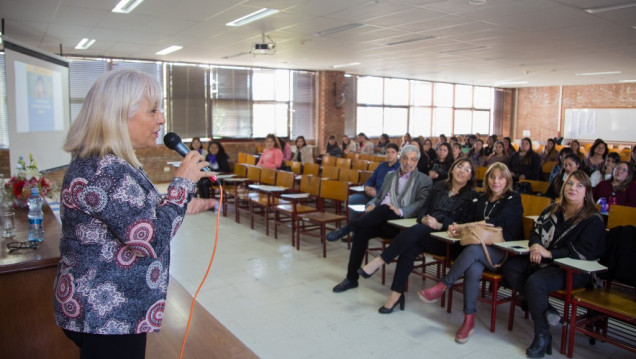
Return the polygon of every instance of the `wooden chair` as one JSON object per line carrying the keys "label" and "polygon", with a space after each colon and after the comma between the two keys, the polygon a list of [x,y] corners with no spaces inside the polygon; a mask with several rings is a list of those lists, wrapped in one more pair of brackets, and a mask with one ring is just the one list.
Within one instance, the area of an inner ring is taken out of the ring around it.
{"label": "wooden chair", "polygon": [[253,155],[247,154],[246,157],[246,162],[244,163],[251,165],[256,165],[257,161],[256,162],[256,157]]}
{"label": "wooden chair", "polygon": [[[246,192],[243,193],[238,196],[239,201],[235,207],[237,215],[237,223],[240,223],[240,218],[241,212],[247,212],[251,219],[251,214],[252,206],[250,201],[252,197],[259,197],[259,192],[254,190],[250,190],[248,183]],[[276,170],[272,169],[264,168],[260,168],[259,178],[256,181],[249,183],[252,184],[275,185],[276,177]],[[248,167],[248,174],[250,169]]]}
{"label": "wooden chair", "polygon": [[619,205],[610,205],[607,224],[607,228],[610,229],[614,228],[614,227],[627,225],[636,226],[636,207],[632,207]]}
{"label": "wooden chair", "polygon": [[340,168],[331,166],[322,166],[321,171],[321,178],[325,179],[329,179],[336,180],[339,178]]}
{"label": "wooden chair", "polygon": [[352,168],[355,169],[363,171],[366,171],[368,168],[369,161],[360,159],[355,159],[357,160],[353,160],[352,164]]}
{"label": "wooden chair", "polygon": [[524,182],[529,183],[531,184],[533,193],[536,193],[545,194],[549,186],[549,182],[545,181],[538,181],[534,180],[520,179],[519,182]]}
{"label": "wooden chair", "polygon": [[303,169],[302,174],[306,175],[310,175],[317,176],[319,175],[320,167],[321,166],[315,163],[305,163],[303,167]]}
{"label": "wooden chair", "polygon": [[[277,191],[275,192],[263,190],[258,190],[258,195],[250,197],[249,201],[250,205],[249,209],[250,215],[250,228],[254,230],[254,219],[255,215],[260,215],[265,219],[266,227],[266,235],[269,235],[269,226],[270,212],[272,212],[273,207],[279,204],[290,203],[287,201],[281,201],[279,197],[281,193],[286,192],[292,189],[294,185],[294,175],[292,172],[282,171],[275,171],[275,186],[285,188],[285,190],[281,192]],[[267,173],[264,168],[263,173]],[[263,184],[268,184],[270,183],[263,182]]]}
{"label": "wooden chair", "polygon": [[260,145],[258,146],[257,147],[257,153],[260,154],[264,151],[265,146],[261,145]]}
{"label": "wooden chair", "polygon": [[372,160],[370,161],[379,162],[384,162],[386,161],[386,157],[384,156],[382,156],[374,155]]}
{"label": "wooden chair", "polygon": [[286,161],[286,163],[290,168],[293,174],[294,173],[296,175],[300,175],[302,172],[302,164],[301,162],[293,161]]}
{"label": "wooden chair", "polygon": [[[223,181],[223,197],[222,208],[223,216],[227,218],[227,208],[229,203],[234,203],[234,198],[237,188],[234,184],[238,182]],[[233,172],[236,176],[236,178],[246,178],[247,172],[247,166],[242,163],[235,163],[234,166]]]}
{"label": "wooden chair", "polygon": [[310,175],[302,175],[300,182],[300,193],[283,194],[280,196],[290,203],[279,203],[274,208],[274,237],[277,238],[278,232],[278,225],[284,225],[291,229],[291,239],[292,247],[296,246],[295,237],[298,218],[298,214],[314,212],[320,210],[315,206],[309,206],[308,202],[319,198],[321,177]]}
{"label": "wooden chair", "polygon": [[[333,180],[322,180],[320,185],[319,212],[306,213],[298,215],[298,219],[296,240],[296,247],[298,251],[300,247],[300,234],[320,238],[323,249],[323,257],[326,257],[326,242],[327,224],[334,223],[339,227],[341,222],[348,222],[348,213],[347,209],[348,201],[348,186],[346,182]],[[325,212],[322,204],[325,200],[330,200],[335,201],[340,204],[336,208],[336,213]]]}
{"label": "wooden chair", "polygon": [[353,186],[358,185],[359,181],[360,173],[360,171],[355,169],[340,169],[340,174],[338,179],[346,182],[351,186]]}
{"label": "wooden chair", "polygon": [[[226,184],[226,188],[225,197],[234,198],[235,216],[235,221],[240,224],[239,209],[241,207],[248,210],[249,204],[247,201],[249,199],[247,186],[252,183],[256,183],[259,181],[260,177],[261,168],[254,166],[246,166],[246,176],[243,178],[231,178],[224,181]],[[227,184],[233,185],[231,187]]]}
{"label": "wooden chair", "polygon": [[482,183],[485,177],[485,174],[488,168],[489,167],[479,166],[481,167],[476,167],[475,172],[475,179],[478,183]]}
{"label": "wooden chair", "polygon": [[543,178],[545,179],[549,178],[550,175],[554,167],[557,163],[556,161],[548,161],[542,165],[542,170]]}
{"label": "wooden chair", "polygon": [[360,155],[356,153],[345,153],[347,154],[343,157],[351,159],[356,159],[360,158]]}
{"label": "wooden chair", "polygon": [[366,154],[360,154],[358,158],[361,159],[369,161],[373,161],[375,160],[375,156],[374,155]]}
{"label": "wooden chair", "polygon": [[351,165],[352,159],[348,158],[337,158],[336,160],[336,164],[335,166],[341,169],[350,169],[351,167]]}
{"label": "wooden chair", "polygon": [[524,218],[522,219],[523,227],[523,232],[526,239],[529,238],[531,230],[534,226],[534,220],[527,218],[524,216],[536,216],[540,215],[542,211],[550,205],[552,201],[549,197],[537,196],[533,195],[521,194],[522,205],[524,210],[523,214]]}
{"label": "wooden chair", "polygon": [[369,162],[368,169],[369,171],[373,171],[382,163],[380,162]]}
{"label": "wooden chair", "polygon": [[368,179],[372,176],[373,172],[374,171],[360,171],[360,174],[359,185],[364,185]]}
{"label": "wooden chair", "polygon": [[246,163],[247,154],[243,152],[239,152],[238,155],[237,163]]}
{"label": "wooden chair", "polygon": [[329,156],[323,156],[322,159],[322,166],[336,166],[336,160],[338,159],[337,157]]}

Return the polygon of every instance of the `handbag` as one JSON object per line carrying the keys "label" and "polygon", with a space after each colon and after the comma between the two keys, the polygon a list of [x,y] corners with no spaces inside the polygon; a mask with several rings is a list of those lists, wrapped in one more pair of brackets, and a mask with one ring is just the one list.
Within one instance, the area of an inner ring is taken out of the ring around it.
{"label": "handbag", "polygon": [[493,264],[486,246],[496,243],[504,242],[502,231],[502,228],[487,223],[479,222],[475,222],[473,223],[469,223],[462,225],[458,228],[458,233],[454,233],[454,236],[460,238],[460,245],[465,246],[475,244],[481,244],[489,264],[493,268],[500,268],[507,259],[507,255],[501,263],[497,264]]}

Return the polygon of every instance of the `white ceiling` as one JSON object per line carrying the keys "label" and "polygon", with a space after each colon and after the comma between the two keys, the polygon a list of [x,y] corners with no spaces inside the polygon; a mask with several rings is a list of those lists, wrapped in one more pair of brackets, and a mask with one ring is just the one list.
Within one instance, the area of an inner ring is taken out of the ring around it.
{"label": "white ceiling", "polygon": [[[58,53],[61,44],[64,55],[77,55],[153,59],[175,61],[317,70],[333,70],[333,65],[361,63],[337,69],[349,73],[504,87],[532,87],[536,86],[615,83],[621,80],[636,80],[636,7],[590,14],[582,9],[635,2],[631,0],[488,0],[482,5],[472,5],[466,0],[146,0],[129,15],[110,12],[119,0],[0,0],[0,17],[4,19],[4,34],[24,44]],[[225,23],[264,7],[279,9],[279,13],[241,27],[227,27]],[[264,31],[277,45],[277,54],[252,56],[248,53],[253,43],[260,42]],[[316,32],[352,23],[364,24],[355,29],[321,37],[316,36]],[[98,40],[87,51],[74,50],[75,45],[84,37]],[[163,56],[154,53],[171,45],[183,46],[182,50]],[[579,76],[575,73],[623,71],[613,75]],[[426,40],[394,45],[387,44],[425,37],[433,37]],[[528,81],[523,85],[502,85],[503,82]]]}

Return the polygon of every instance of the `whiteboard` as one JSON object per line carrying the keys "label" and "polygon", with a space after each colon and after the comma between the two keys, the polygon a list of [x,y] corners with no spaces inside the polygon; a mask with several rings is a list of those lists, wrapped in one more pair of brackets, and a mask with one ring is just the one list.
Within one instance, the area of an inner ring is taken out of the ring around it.
{"label": "whiteboard", "polygon": [[636,142],[636,109],[601,109],[597,108],[587,109],[584,108],[580,109],[571,108],[565,110],[565,118],[563,132],[563,136],[567,139],[592,140],[600,138],[607,142]]}

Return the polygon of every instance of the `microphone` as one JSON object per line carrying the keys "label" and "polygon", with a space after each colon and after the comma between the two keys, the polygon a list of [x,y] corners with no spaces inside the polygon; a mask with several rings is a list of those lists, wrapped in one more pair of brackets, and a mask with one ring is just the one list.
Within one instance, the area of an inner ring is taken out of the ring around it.
{"label": "microphone", "polygon": [[[164,136],[163,140],[166,147],[175,151],[179,154],[184,157],[191,151],[182,141],[179,135],[173,132],[169,132]],[[213,183],[217,185],[217,180],[216,176],[211,176],[210,178]],[[211,171],[207,166],[202,168],[202,171],[211,172]]]}

